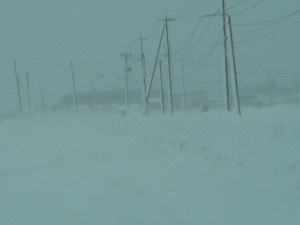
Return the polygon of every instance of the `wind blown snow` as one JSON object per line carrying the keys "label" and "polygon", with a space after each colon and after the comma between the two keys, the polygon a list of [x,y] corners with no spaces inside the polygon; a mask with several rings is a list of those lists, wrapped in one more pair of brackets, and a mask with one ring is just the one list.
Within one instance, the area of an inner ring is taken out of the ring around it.
{"label": "wind blown snow", "polygon": [[17,118],[5,119],[0,127],[0,224],[7,225],[167,225],[300,225],[300,110],[296,108],[274,108],[246,111],[242,117],[229,113],[219,112],[179,115],[173,117],[153,116],[148,119],[134,115],[122,118],[115,115],[104,114],[96,116],[86,115],[54,114],[36,118]]}

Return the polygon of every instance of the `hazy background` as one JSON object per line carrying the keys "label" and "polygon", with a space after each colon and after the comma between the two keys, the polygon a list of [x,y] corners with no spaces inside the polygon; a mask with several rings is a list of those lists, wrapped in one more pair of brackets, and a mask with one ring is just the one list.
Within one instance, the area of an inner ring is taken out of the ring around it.
{"label": "hazy background", "polygon": [[[133,54],[134,58],[130,63],[131,70],[131,79],[140,80],[141,76],[140,62],[138,60],[140,55],[139,42],[135,40],[141,34],[149,39],[144,42],[144,50],[146,55],[148,78],[151,72],[163,23],[157,21],[164,16],[166,6],[168,16],[176,19],[170,23],[170,37],[172,56],[172,67],[174,79],[174,92],[180,91],[181,66],[179,60],[183,57],[186,61],[185,67],[188,90],[196,89],[209,91],[211,95],[222,95],[222,48],[220,47],[208,54],[216,42],[221,28],[221,18],[199,20],[201,16],[214,13],[222,6],[222,0],[163,0],[138,0],[116,1],[106,0],[97,1],[89,0],[53,0],[49,1],[33,0],[18,0],[10,1],[2,0],[0,4],[0,113],[17,112],[18,108],[16,85],[13,62],[17,60],[17,70],[20,77],[22,98],[25,109],[26,91],[26,81],[25,73],[29,72],[33,105],[39,105],[40,88],[44,90],[46,101],[50,104],[58,102],[63,96],[72,92],[70,61],[74,62],[77,91],[90,91],[93,79],[97,76],[105,74],[107,78],[99,79],[95,84],[99,90],[104,89],[124,88],[124,81],[117,78],[124,76],[124,61],[120,58],[120,53],[128,52]],[[299,25],[290,26],[300,21],[300,14],[289,18],[284,18],[276,23],[254,24],[285,16],[300,9],[300,0],[282,0],[227,0],[228,13],[232,16],[238,68],[239,72],[239,80],[241,87],[263,84],[268,80],[266,71],[271,71],[272,79],[276,79],[278,85],[289,85],[294,89],[295,80],[294,75],[299,69],[300,36]],[[135,89],[140,88],[140,83],[130,82],[130,88]],[[166,60],[162,53],[165,72],[166,70]],[[164,42],[162,52],[166,52],[166,46]]]}

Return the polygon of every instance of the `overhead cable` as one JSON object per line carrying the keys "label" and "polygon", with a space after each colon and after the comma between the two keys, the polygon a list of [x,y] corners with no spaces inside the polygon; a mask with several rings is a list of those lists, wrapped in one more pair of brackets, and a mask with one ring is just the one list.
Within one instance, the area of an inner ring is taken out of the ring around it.
{"label": "overhead cable", "polygon": [[[193,46],[186,51],[179,55],[181,55],[182,56],[186,55],[195,49],[195,48],[199,43],[208,31],[209,28],[214,18],[213,15],[215,15],[219,12],[219,8],[210,18],[208,23],[201,34],[198,39]],[[176,50],[175,55],[178,55],[178,53],[182,52],[188,45],[191,41],[195,34],[197,30],[197,29],[196,29],[195,30],[192,34],[188,41],[186,42],[184,46],[177,51]],[[199,21],[200,22],[201,22],[201,17]],[[197,25],[197,28],[200,26],[198,25]]]}
{"label": "overhead cable", "polygon": [[232,6],[226,9],[229,10],[230,10],[236,7],[242,3],[246,1],[247,0],[242,0],[238,2]]}
{"label": "overhead cable", "polygon": [[263,38],[274,35],[281,32],[289,29],[299,24],[300,24],[300,21],[296,21],[296,22],[290,25],[280,29],[273,31],[263,35],[252,38],[242,40],[238,41],[238,43],[247,42],[254,40],[260,39]]}
{"label": "overhead cable", "polygon": [[191,76],[195,75],[197,73],[202,70],[205,65],[212,54],[216,49],[218,49],[219,46],[221,46],[220,39],[221,39],[221,35],[223,31],[223,29],[220,30],[222,31],[220,31],[217,39],[212,47],[206,56],[206,57],[200,66],[196,71],[191,74]]}
{"label": "overhead cable", "polygon": [[242,14],[251,10],[259,5],[264,2],[264,0],[260,0],[253,5],[248,8],[245,9],[237,13],[233,14],[232,15],[232,16],[236,16]]}
{"label": "overhead cable", "polygon": [[236,23],[232,25],[236,26],[255,26],[267,24],[271,23],[292,17],[300,12],[300,9],[299,9],[295,11],[290,13],[283,16],[268,20],[260,22],[254,23],[244,23],[242,24]]}
{"label": "overhead cable", "polygon": [[174,17],[177,19],[185,19],[199,13],[202,10],[211,2],[211,0],[207,0],[201,7],[199,7],[203,1],[199,1],[196,6],[193,7],[193,11],[192,9],[191,12],[186,14],[187,15]]}

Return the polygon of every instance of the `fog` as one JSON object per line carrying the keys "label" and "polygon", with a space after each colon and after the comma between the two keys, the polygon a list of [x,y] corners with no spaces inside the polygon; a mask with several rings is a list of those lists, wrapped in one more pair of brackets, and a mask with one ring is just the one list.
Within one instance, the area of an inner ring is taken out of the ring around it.
{"label": "fog", "polygon": [[298,225],[300,220],[299,206],[300,188],[299,172],[300,166],[300,103],[299,46],[300,0],[151,0],[114,0],[50,0],[1,0],[0,8],[0,224],[25,225],[100,225],[227,225]]}
{"label": "fog", "polygon": [[[18,103],[16,81],[13,62],[17,62],[17,72],[20,80],[21,96],[24,108],[26,104],[26,71],[29,75],[33,105],[40,105],[40,89],[43,89],[46,98],[49,105],[57,103],[64,95],[72,93],[72,87],[70,62],[74,62],[74,70],[77,90],[84,92],[91,91],[91,84],[96,76],[105,75],[107,79],[98,80],[95,85],[98,90],[124,88],[124,82],[118,78],[124,78],[124,62],[119,55],[126,52],[133,54],[133,59],[129,62],[131,69],[131,79],[141,80],[140,49],[140,44],[138,40],[141,34],[148,39],[144,41],[144,50],[147,63],[147,78],[149,82],[162,28],[166,8],[167,16],[176,20],[169,22],[169,35],[170,41],[172,77],[180,79],[181,73],[181,66],[179,61],[182,57],[186,62],[185,68],[186,78],[189,82],[187,89],[192,90],[209,90],[211,96],[221,96],[222,83],[224,67],[222,46],[218,46],[210,55],[206,57],[217,39],[219,32],[222,27],[222,20],[220,16],[212,18],[208,17],[200,20],[201,16],[211,15],[221,8],[223,1],[157,1],[82,1],[56,0],[48,2],[34,0],[22,1],[2,1],[0,19],[1,23],[0,86],[1,113],[18,113]],[[298,27],[299,15],[286,16],[296,11],[299,6],[299,1],[293,0],[286,2],[278,0],[271,0],[259,1],[227,1],[226,6],[228,14],[232,16],[232,20],[240,87],[242,91],[244,86],[251,86],[268,82],[267,74],[263,71],[272,71],[272,79],[277,79],[277,85],[285,87],[294,83],[294,74],[298,71],[299,45],[299,31]],[[160,58],[167,74],[166,44],[164,39]],[[139,89],[141,84],[134,82],[130,84],[130,89]],[[174,92],[180,92],[180,85],[174,81]],[[198,87],[195,83],[201,83]]]}

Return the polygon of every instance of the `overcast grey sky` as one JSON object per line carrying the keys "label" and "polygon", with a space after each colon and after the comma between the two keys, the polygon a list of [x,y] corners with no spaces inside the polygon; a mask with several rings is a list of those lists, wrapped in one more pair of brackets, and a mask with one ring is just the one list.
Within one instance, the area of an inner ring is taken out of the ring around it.
{"label": "overcast grey sky", "polygon": [[[174,77],[180,76],[180,68],[177,60],[183,57],[187,60],[186,68],[187,78],[191,81],[209,82],[222,80],[222,48],[217,49],[211,55],[205,66],[199,70],[205,57],[216,41],[221,27],[221,19],[216,18],[211,21],[207,19],[201,21],[191,41],[185,46],[195,29],[201,16],[213,13],[221,7],[222,0],[113,0],[53,0],[49,1],[33,0],[2,0],[0,4],[0,24],[1,28],[0,45],[0,113],[17,111],[17,100],[13,61],[16,60],[22,87],[22,96],[26,97],[25,90],[25,72],[29,72],[33,91],[34,102],[38,102],[39,90],[43,88],[48,97],[49,101],[56,101],[66,93],[71,93],[72,89],[70,79],[70,61],[74,61],[78,90],[84,91],[89,90],[93,78],[101,74],[106,74],[110,78],[97,85],[99,89],[119,87],[124,84],[119,80],[112,79],[122,75],[124,62],[119,60],[121,52],[129,51],[136,57],[139,53],[139,44],[136,40],[140,33],[149,38],[145,43],[145,53],[148,60],[148,73],[150,73],[163,23],[156,21],[164,16],[164,9],[166,5],[168,15],[176,20],[170,23],[170,37],[172,53]],[[292,77],[295,72],[299,70],[300,33],[299,24],[278,33],[274,31],[282,30],[300,20],[300,15],[297,14],[275,24],[268,23],[260,25],[250,25],[282,17],[300,9],[300,0],[294,0],[227,0],[228,13],[232,15],[236,45],[237,62],[240,73],[240,81],[244,86],[248,83],[262,82],[264,74],[252,72],[267,71],[272,71],[274,76],[281,80],[285,77]],[[137,62],[131,62],[133,77],[137,78],[140,73]],[[199,39],[208,24],[210,24],[202,39]],[[274,34],[261,38],[262,36],[273,32]],[[254,40],[243,42],[241,41],[254,38]],[[75,64],[80,63],[96,62],[89,64]],[[183,51],[177,53],[184,46]]]}

